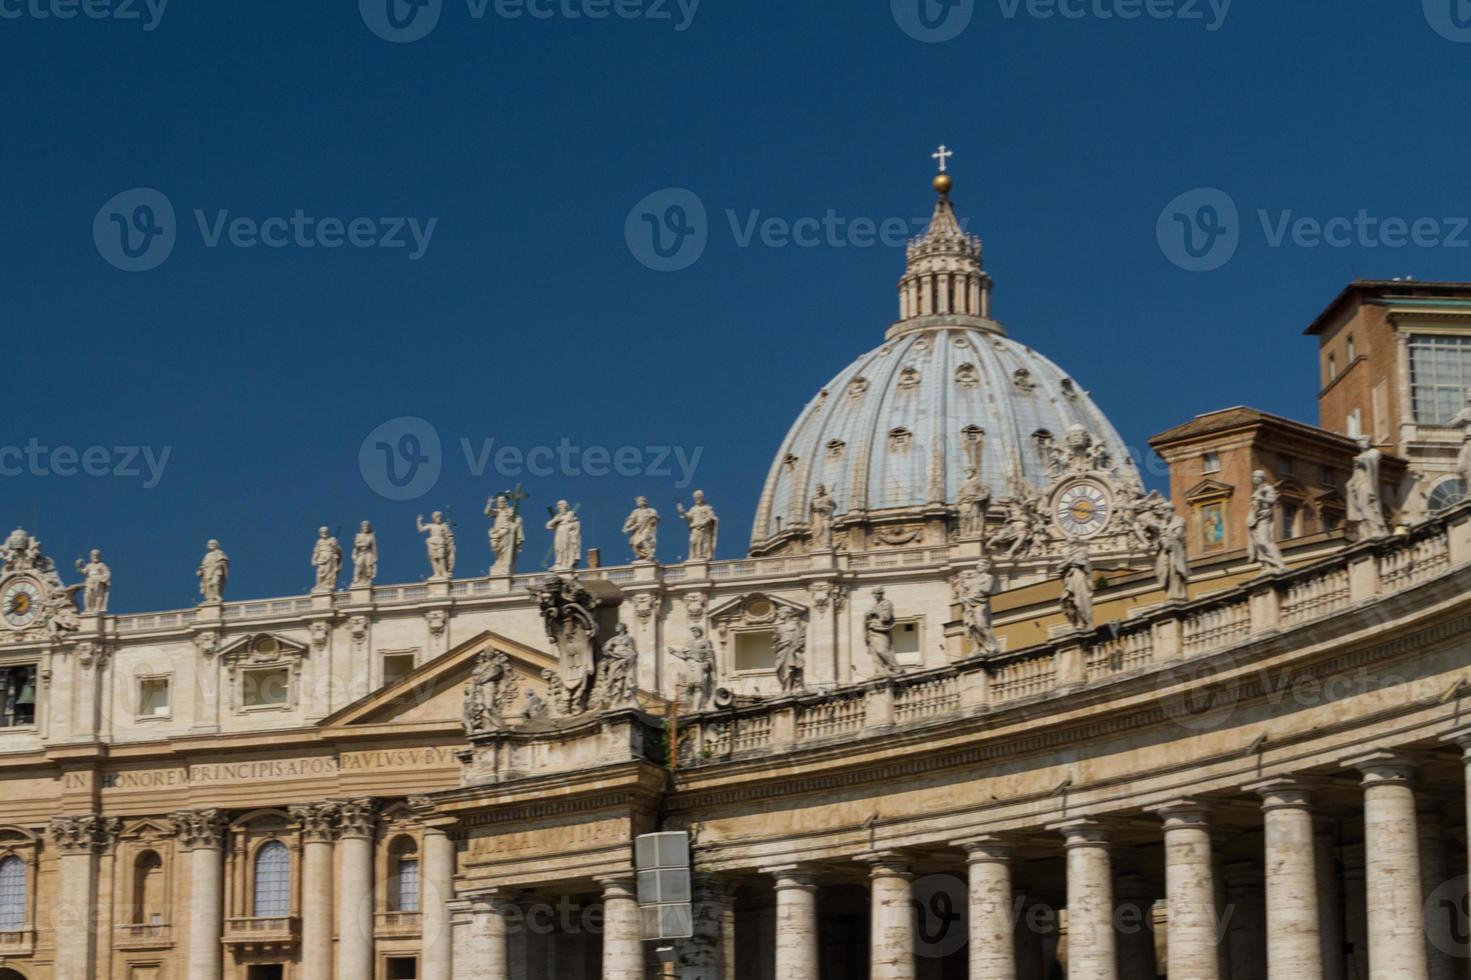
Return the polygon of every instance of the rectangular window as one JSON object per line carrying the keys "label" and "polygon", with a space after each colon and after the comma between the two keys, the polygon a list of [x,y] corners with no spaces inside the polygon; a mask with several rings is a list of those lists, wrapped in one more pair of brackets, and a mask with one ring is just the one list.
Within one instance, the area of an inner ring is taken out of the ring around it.
{"label": "rectangular window", "polygon": [[404,957],[396,956],[387,958],[385,962],[385,980],[414,980],[418,977],[416,957]]}
{"label": "rectangular window", "polygon": [[742,631],[734,633],[734,670],[739,671],[767,671],[775,669],[775,657],[773,645],[773,632],[766,630],[758,631]]}
{"label": "rectangular window", "polygon": [[28,727],[35,725],[36,675],[36,665],[31,664],[0,668],[0,727]]}
{"label": "rectangular window", "polygon": [[922,665],[923,659],[921,644],[921,622],[917,620],[897,622],[893,635],[894,652],[900,664],[908,666]]}
{"label": "rectangular window", "polygon": [[1354,337],[1351,333],[1347,338],[1346,350],[1348,363],[1351,364],[1356,358],[1356,346]]}
{"label": "rectangular window", "polygon": [[382,684],[386,687],[395,684],[413,672],[415,665],[415,653],[385,653],[382,658],[383,677]]}
{"label": "rectangular window", "polygon": [[1355,409],[1347,416],[1346,423],[1346,435],[1350,438],[1356,439],[1363,434],[1362,417],[1362,409]]}
{"label": "rectangular window", "polygon": [[1333,487],[1337,485],[1337,482],[1334,471],[1329,467],[1325,466],[1321,468],[1320,484],[1325,487]]}
{"label": "rectangular window", "polygon": [[1285,540],[1296,537],[1300,508],[1297,504],[1283,503],[1280,511],[1281,517],[1280,538]]}
{"label": "rectangular window", "polygon": [[1279,457],[1278,474],[1282,476],[1294,476],[1295,468],[1294,460],[1287,457]]}
{"label": "rectangular window", "polygon": [[404,858],[398,862],[396,887],[397,911],[411,913],[419,911],[420,882],[419,878],[420,866],[418,860],[413,858]]}
{"label": "rectangular window", "polygon": [[1328,379],[1330,383],[1336,379],[1337,375],[1337,361],[1335,355],[1330,354],[1328,358],[1328,367],[1327,371]]}
{"label": "rectangular window", "polygon": [[170,713],[170,677],[160,677],[142,678],[139,682],[139,699],[138,716],[143,717],[167,717]]}
{"label": "rectangular window", "polygon": [[1415,419],[1419,424],[1445,426],[1465,404],[1467,387],[1471,387],[1471,336],[1443,335],[1412,335],[1408,341],[1410,361],[1412,403]]}
{"label": "rectangular window", "polygon": [[290,698],[290,672],[288,668],[281,667],[241,671],[241,703],[245,708],[260,707],[277,707],[289,704]]}
{"label": "rectangular window", "polygon": [[1219,453],[1214,451],[1205,453],[1203,460],[1203,473],[1208,474],[1220,473],[1221,468],[1221,463]]}

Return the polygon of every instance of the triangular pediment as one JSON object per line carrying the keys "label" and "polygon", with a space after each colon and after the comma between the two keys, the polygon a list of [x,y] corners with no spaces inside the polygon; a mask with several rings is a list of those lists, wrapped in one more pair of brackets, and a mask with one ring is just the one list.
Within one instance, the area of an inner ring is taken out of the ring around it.
{"label": "triangular pediment", "polygon": [[541,671],[556,668],[559,661],[547,653],[489,631],[485,631],[420,667],[396,683],[367,695],[321,721],[322,729],[340,729],[358,727],[459,722],[462,716],[465,687],[479,655],[489,650],[508,656],[510,669],[518,676],[517,687],[545,688]]}
{"label": "triangular pediment", "polygon": [[1235,491],[1235,487],[1212,479],[1206,479],[1199,482],[1185,493],[1186,501],[1192,503],[1203,501],[1230,497]]}

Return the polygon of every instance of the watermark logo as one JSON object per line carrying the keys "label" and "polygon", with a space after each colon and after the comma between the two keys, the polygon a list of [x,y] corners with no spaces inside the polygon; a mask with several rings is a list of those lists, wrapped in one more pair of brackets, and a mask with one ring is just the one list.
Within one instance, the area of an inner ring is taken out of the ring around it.
{"label": "watermark logo", "polygon": [[1223,29],[1234,0],[1113,0],[998,0],[1002,16],[1009,21],[1024,15],[1032,20],[1104,21],[1167,20],[1204,23],[1208,34]]}
{"label": "watermark logo", "polygon": [[1176,267],[1193,272],[1207,272],[1217,270],[1231,261],[1240,245],[1241,223],[1237,206],[1229,194],[1217,188],[1198,188],[1179,195],[1167,205],[1159,215],[1156,228],[1157,241],[1162,252]]}
{"label": "watermark logo", "polygon": [[707,247],[709,236],[709,219],[703,203],[695,192],[682,188],[667,188],[648,195],[637,203],[629,212],[625,224],[625,240],[631,254],[645,267],[658,272],[674,272],[687,269],[700,259]]}
{"label": "watermark logo", "polygon": [[[192,209],[193,224],[205,249],[215,250],[225,246],[245,250],[261,247],[276,250],[291,248],[335,250],[339,248],[403,250],[408,261],[419,261],[427,253],[438,224],[438,217],[423,219],[413,216],[318,216],[298,207],[288,214],[257,217],[233,213],[229,208],[210,211],[200,208]],[[96,214],[93,225],[93,241],[100,255],[113,266],[129,273],[154,270],[170,257],[181,234],[169,197],[154,188],[134,188],[112,197]]]}
{"label": "watermark logo", "polygon": [[159,27],[170,0],[64,0],[0,0],[0,20],[19,20],[25,18],[39,21],[52,20],[72,20],[80,16],[90,20],[111,20],[121,22],[141,22],[144,32],[152,32]]}
{"label": "watermark logo", "polygon": [[153,188],[134,188],[115,195],[101,207],[94,218],[92,238],[101,257],[114,267],[127,272],[144,272],[159,267],[171,254],[177,241],[177,226],[173,206],[165,194]]}
{"label": "watermark logo", "polygon": [[891,0],[891,12],[898,26],[913,39],[926,43],[944,43],[959,37],[969,26],[973,18],[975,0]]}
{"label": "watermark logo", "polygon": [[1221,655],[1207,662],[1189,662],[1168,668],[1160,673],[1156,681],[1156,690],[1161,694],[1160,703],[1167,716],[1178,725],[1190,732],[1214,732],[1225,726],[1235,712],[1239,696],[1235,684],[1221,683],[1221,678],[1234,672],[1235,662],[1229,655]]}
{"label": "watermark logo", "polygon": [[922,877],[914,883],[911,900],[915,913],[915,954],[923,958],[943,959],[964,948],[968,940],[968,886],[961,878],[950,874],[935,874]]}
{"label": "watermark logo", "polygon": [[443,463],[441,440],[436,428],[425,419],[417,417],[399,417],[383,423],[368,434],[359,448],[359,467],[364,480],[371,489],[386,499],[400,501],[416,499],[428,493],[438,483]]}
{"label": "watermark logo", "polygon": [[391,43],[409,43],[420,40],[429,35],[438,24],[442,13],[443,0],[359,0],[359,10],[365,25],[378,37]]}
{"label": "watermark logo", "polygon": [[1443,38],[1456,43],[1471,43],[1471,0],[1423,0],[1423,7],[1425,16],[1432,29]]}
{"label": "watermark logo", "polygon": [[1468,877],[1463,875],[1445,882],[1432,890],[1425,900],[1423,911],[1427,937],[1434,948],[1458,960],[1471,958],[1471,898],[1468,894]]}

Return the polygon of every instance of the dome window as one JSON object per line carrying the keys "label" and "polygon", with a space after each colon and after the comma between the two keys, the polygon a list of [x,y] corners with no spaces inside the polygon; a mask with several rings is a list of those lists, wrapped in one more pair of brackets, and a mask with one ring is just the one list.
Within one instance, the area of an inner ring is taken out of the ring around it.
{"label": "dome window", "polygon": [[897,453],[907,452],[912,440],[912,434],[908,429],[900,427],[890,431],[888,439],[890,452]]}
{"label": "dome window", "polygon": [[1016,371],[1013,376],[1013,383],[1018,392],[1029,394],[1036,390],[1037,385],[1030,372],[1025,368],[1021,368]]}
{"label": "dome window", "polygon": [[1063,379],[1061,382],[1061,390],[1063,395],[1070,400],[1076,400],[1078,393],[1074,382],[1070,379]]}
{"label": "dome window", "polygon": [[974,364],[967,362],[960,365],[956,370],[955,381],[961,388],[972,389],[979,387],[980,381],[979,372]]}
{"label": "dome window", "polygon": [[866,394],[870,384],[867,378],[859,376],[851,381],[848,387],[848,392],[849,396],[855,399],[860,398]]}
{"label": "dome window", "polygon": [[911,391],[917,388],[921,382],[921,373],[915,368],[911,366],[903,369],[900,374],[898,384],[898,388],[902,391]]}
{"label": "dome window", "polygon": [[970,425],[962,430],[962,443],[968,464],[976,469],[980,468],[985,437],[985,430],[975,425]]}
{"label": "dome window", "polygon": [[846,443],[841,440],[835,439],[826,444],[827,456],[831,459],[838,459],[842,457],[846,448]]}

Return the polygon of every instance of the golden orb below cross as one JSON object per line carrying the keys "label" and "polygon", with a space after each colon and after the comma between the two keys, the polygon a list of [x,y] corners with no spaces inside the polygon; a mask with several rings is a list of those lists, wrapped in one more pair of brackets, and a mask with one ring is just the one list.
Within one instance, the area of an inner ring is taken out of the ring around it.
{"label": "golden orb below cross", "polygon": [[953,186],[953,181],[948,173],[940,173],[934,178],[933,185],[936,191],[941,194],[948,194],[951,190]]}

